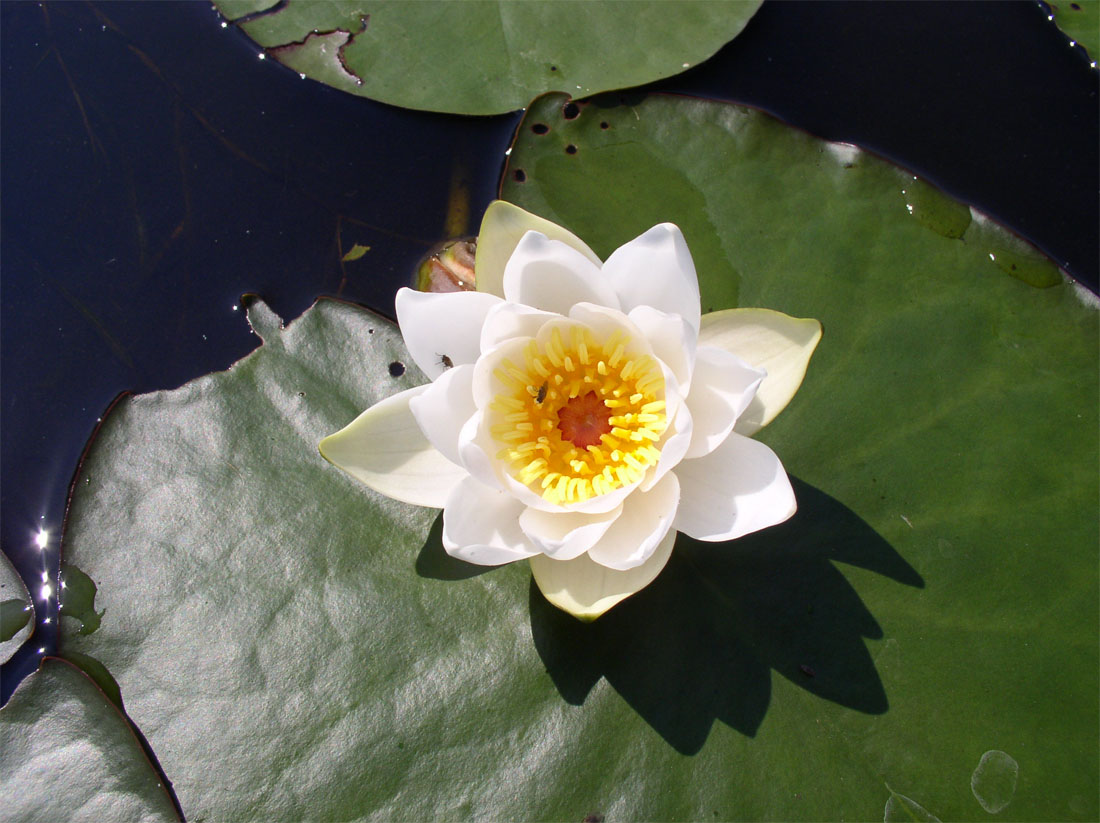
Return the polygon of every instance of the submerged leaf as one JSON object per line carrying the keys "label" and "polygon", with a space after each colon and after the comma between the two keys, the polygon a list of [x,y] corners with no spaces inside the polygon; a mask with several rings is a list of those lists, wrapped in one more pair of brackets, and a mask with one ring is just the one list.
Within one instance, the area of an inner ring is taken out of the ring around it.
{"label": "submerged leaf", "polygon": [[24,583],[6,555],[0,555],[0,662],[6,662],[30,635],[34,626],[34,612],[33,603]]}
{"label": "submerged leaf", "polygon": [[90,634],[98,629],[104,612],[95,610],[96,585],[88,575],[70,563],[62,562],[60,572],[61,585],[60,616],[73,618],[81,622],[77,634]]}
{"label": "submerged leaf", "polygon": [[26,601],[17,598],[8,600],[0,601],[0,642],[6,642],[12,639],[22,629],[30,623],[32,616],[32,612]]}
{"label": "submerged leaf", "polygon": [[367,246],[355,243],[349,251],[345,253],[341,259],[344,262],[352,262],[360,259],[370,250],[370,246]]}

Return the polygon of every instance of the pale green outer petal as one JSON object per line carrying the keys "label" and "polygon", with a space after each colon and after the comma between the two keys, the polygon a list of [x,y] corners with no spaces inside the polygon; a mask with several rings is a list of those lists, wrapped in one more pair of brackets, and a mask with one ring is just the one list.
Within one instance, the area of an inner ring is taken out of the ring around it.
{"label": "pale green outer petal", "polygon": [[812,355],[822,335],[821,323],[815,319],[800,319],[772,310],[756,308],[741,308],[715,312],[702,316],[699,344],[718,346],[736,355],[755,367],[764,369],[767,373],[753,400],[737,421],[733,431],[749,436],[770,423],[788,404],[800,386]]}
{"label": "pale green outer petal", "polygon": [[529,231],[537,231],[551,239],[561,241],[582,254],[597,266],[602,265],[599,257],[581,240],[566,229],[505,201],[497,200],[489,205],[483,217],[478,238],[475,262],[476,290],[503,297],[503,277],[506,264],[522,237]]}
{"label": "pale green outer petal", "polygon": [[469,473],[447,459],[431,445],[416,422],[409,407],[410,400],[427,390],[430,383],[394,395],[369,408],[344,428],[320,441],[319,449],[323,457],[372,489],[394,499],[420,506],[442,508],[450,492]]}
{"label": "pale green outer petal", "polygon": [[654,580],[667,563],[676,539],[676,531],[671,528],[649,558],[641,565],[625,571],[617,571],[596,563],[585,554],[571,560],[559,561],[540,554],[529,559],[534,578],[543,594],[550,603],[584,621],[593,620],[627,597],[642,589]]}

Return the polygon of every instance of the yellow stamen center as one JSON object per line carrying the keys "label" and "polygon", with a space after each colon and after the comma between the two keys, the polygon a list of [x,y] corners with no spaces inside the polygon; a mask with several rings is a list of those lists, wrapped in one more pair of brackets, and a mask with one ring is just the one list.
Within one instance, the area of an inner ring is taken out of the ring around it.
{"label": "yellow stamen center", "polygon": [[657,360],[650,355],[634,353],[629,336],[620,330],[601,341],[586,326],[554,327],[544,345],[531,340],[523,350],[521,365],[505,358],[493,373],[503,388],[490,404],[490,432],[501,447],[496,457],[505,463],[511,475],[550,502],[561,505],[581,502],[638,481],[659,458],[658,442],[667,427],[664,378]]}

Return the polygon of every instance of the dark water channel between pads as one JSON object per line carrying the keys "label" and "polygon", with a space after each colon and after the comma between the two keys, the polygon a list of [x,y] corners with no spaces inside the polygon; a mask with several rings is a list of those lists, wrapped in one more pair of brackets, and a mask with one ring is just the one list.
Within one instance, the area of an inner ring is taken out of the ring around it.
{"label": "dark water channel between pads", "polygon": [[[406,111],[330,90],[259,57],[257,48],[203,3],[27,3],[0,4],[2,131],[2,368],[0,372],[0,540],[37,599],[36,635],[2,671],[0,700],[56,646],[56,597],[41,599],[43,582],[56,589],[59,535],[71,473],[98,418],[118,392],[171,388],[236,361],[258,345],[240,310],[240,294],[257,292],[286,320],[296,317],[320,294],[337,294],[392,316],[392,298],[426,250],[445,237],[449,204],[457,193],[469,204],[464,230],[473,233],[492,196],[518,115],[474,118]],[[706,64],[647,88],[750,103],[824,138],[852,142],[894,159],[1029,237],[1090,289],[1097,283],[1097,72],[1051,23],[1040,5],[1027,3],[766,3],[742,35]],[[342,266],[339,257],[357,243],[371,248],[359,262]],[[42,530],[49,534],[44,551],[34,539]]]}

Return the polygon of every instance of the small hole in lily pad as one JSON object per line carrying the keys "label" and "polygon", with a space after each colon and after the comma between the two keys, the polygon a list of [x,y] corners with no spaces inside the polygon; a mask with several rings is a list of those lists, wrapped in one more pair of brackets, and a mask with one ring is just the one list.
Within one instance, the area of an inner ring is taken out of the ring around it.
{"label": "small hole in lily pad", "polygon": [[392,377],[400,377],[405,373],[406,369],[405,365],[397,360],[389,364],[389,372]]}
{"label": "small hole in lily pad", "polygon": [[526,172],[522,169],[517,169],[513,172],[513,176],[516,182],[525,182],[526,178]]}
{"label": "small hole in lily pad", "polygon": [[532,132],[539,135],[543,135],[549,132],[549,126],[543,123],[536,123],[531,126]]}
{"label": "small hole in lily pad", "polygon": [[556,72],[557,70],[557,66],[553,65],[551,66],[550,67],[550,71]]}
{"label": "small hole in lily pad", "polygon": [[610,128],[610,124],[608,122],[604,121],[600,123],[600,128],[604,130],[606,130]]}
{"label": "small hole in lily pad", "polygon": [[580,108],[575,102],[567,102],[563,107],[562,111],[564,119],[571,120],[577,118],[580,113]]}
{"label": "small hole in lily pad", "polygon": [[578,149],[574,144],[570,144],[565,147],[566,153],[572,155],[576,154]]}

